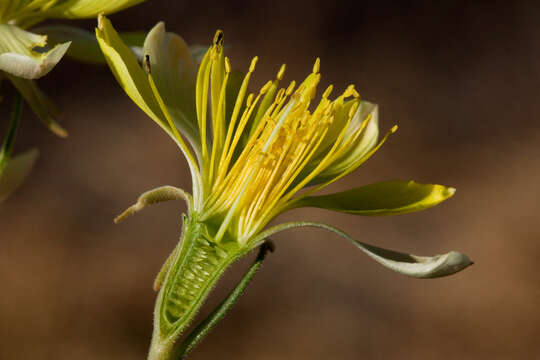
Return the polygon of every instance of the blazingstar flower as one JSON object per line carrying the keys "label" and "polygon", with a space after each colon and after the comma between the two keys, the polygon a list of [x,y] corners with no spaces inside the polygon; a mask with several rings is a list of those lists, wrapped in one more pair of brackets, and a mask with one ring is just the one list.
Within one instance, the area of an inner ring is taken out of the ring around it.
{"label": "blazingstar flower", "polygon": [[333,87],[329,86],[316,102],[316,90],[321,78],[319,58],[307,78],[297,85],[294,81],[283,87],[278,87],[285,73],[285,64],[280,68],[274,80],[269,81],[256,93],[249,93],[248,86],[257,62],[255,56],[246,75],[232,70],[223,48],[223,33],[219,30],[198,69],[182,37],[165,31],[164,23],[157,24],[147,35],[143,49],[144,60],[142,67],[105,17],[100,17],[96,36],[115,77],[132,100],[176,142],[184,154],[190,167],[193,186],[193,195],[171,186],[162,187],[143,194],[137,203],[117,218],[118,221],[152,203],[183,197],[188,203],[181,242],[168,259],[156,280],[155,287],[160,290],[156,304],[154,330],[149,359],[166,359],[176,352],[175,341],[191,320],[214,284],[231,263],[259,245],[269,236],[284,229],[301,226],[313,226],[332,231],[348,239],[376,261],[393,270],[415,277],[436,277],[452,274],[472,264],[464,254],[453,252],[433,257],[422,257],[394,252],[355,241],[339,230],[328,225],[308,222],[285,223],[264,230],[272,219],[290,209],[309,206],[362,215],[391,215],[421,210],[435,205],[453,195],[455,190],[440,185],[420,184],[410,181],[391,181],[373,184],[343,192],[320,196],[312,194],[350,173],[371,157],[397,128],[393,127],[379,140],[378,105],[362,100],[353,85],[331,100]]}
{"label": "blazingstar flower", "polygon": [[[67,135],[66,131],[54,120],[56,114],[51,103],[32,80],[40,78],[50,72],[61,59],[70,47],[71,41],[60,43],[51,48],[47,47],[47,35],[40,35],[26,30],[47,19],[54,18],[61,19],[94,18],[100,13],[112,13],[134,5],[145,0],[1,0],[0,5],[0,79],[5,76],[9,79],[29,104],[37,116],[56,134],[63,137]],[[64,30],[68,30],[70,36],[76,37],[79,32],[67,26],[63,26]]]}

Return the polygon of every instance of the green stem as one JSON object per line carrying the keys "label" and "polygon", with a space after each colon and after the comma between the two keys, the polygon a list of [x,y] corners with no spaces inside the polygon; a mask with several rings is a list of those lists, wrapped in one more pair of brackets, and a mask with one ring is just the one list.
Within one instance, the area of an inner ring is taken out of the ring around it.
{"label": "green stem", "polygon": [[255,260],[247,272],[225,300],[216,307],[211,314],[199,324],[179,346],[175,353],[174,359],[185,359],[190,352],[196,347],[213,328],[217,323],[223,319],[237,301],[253,278],[255,274],[259,269],[268,252],[273,250],[271,243],[264,243],[260,248],[259,252]]}
{"label": "green stem", "polygon": [[9,127],[8,132],[0,150],[0,175],[8,160],[12,151],[16,134],[20,120],[22,112],[22,97],[20,93],[16,92],[13,110]]}

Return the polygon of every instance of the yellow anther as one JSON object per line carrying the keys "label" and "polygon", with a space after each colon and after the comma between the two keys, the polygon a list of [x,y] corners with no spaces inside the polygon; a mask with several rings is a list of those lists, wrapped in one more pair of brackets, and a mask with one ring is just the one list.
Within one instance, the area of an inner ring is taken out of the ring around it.
{"label": "yellow anther", "polygon": [[349,85],[345,91],[344,90],[343,96],[346,97],[352,96],[356,93],[357,93],[355,89],[354,90],[354,85]]}
{"label": "yellow anther", "polygon": [[278,91],[278,92],[276,96],[275,101],[274,101],[276,104],[279,103],[285,94],[285,90],[283,88],[279,90]]}
{"label": "yellow anther", "polygon": [[320,58],[317,58],[314,64],[313,69],[313,73],[319,73],[320,67]]}
{"label": "yellow anther", "polygon": [[222,30],[218,29],[214,35],[213,44],[217,46],[222,46],[223,44],[223,40],[224,34]]}
{"label": "yellow anther", "polygon": [[296,83],[294,80],[292,81],[291,82],[287,88],[285,92],[287,96],[291,94],[293,92],[295,85],[296,87]]}
{"label": "yellow anther", "polygon": [[230,73],[231,71],[231,67],[230,62],[228,57],[225,57],[225,69],[226,73]]}
{"label": "yellow anther", "polygon": [[390,133],[395,133],[397,131],[398,127],[398,125],[394,125],[390,130]]}
{"label": "yellow anther", "polygon": [[324,92],[322,96],[322,99],[326,99],[330,95],[333,90],[333,86],[332,84],[327,87],[327,88]]}
{"label": "yellow anther", "polygon": [[246,107],[250,107],[253,101],[254,95],[253,93],[252,93],[248,95],[246,102]]}
{"label": "yellow anther", "polygon": [[277,74],[276,78],[278,79],[276,80],[282,80],[283,77],[286,69],[286,64],[283,64],[280,68],[280,69]]}
{"label": "yellow anther", "polygon": [[269,81],[261,88],[260,93],[261,94],[265,94],[268,90],[272,84],[272,81]]}
{"label": "yellow anther", "polygon": [[256,55],[252,60],[249,68],[249,72],[254,72],[256,64],[258,60],[258,58]]}

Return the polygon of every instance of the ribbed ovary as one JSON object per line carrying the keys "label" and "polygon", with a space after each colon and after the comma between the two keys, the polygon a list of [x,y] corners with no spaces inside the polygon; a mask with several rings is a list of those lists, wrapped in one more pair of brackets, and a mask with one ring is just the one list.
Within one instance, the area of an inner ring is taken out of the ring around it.
{"label": "ribbed ovary", "polygon": [[187,240],[176,261],[171,266],[171,272],[166,280],[164,300],[161,310],[161,327],[167,333],[179,324],[184,324],[189,316],[193,316],[197,309],[200,305],[205,293],[211,289],[226,265],[231,261],[231,254],[222,248],[210,243],[203,238],[199,237],[191,241]]}

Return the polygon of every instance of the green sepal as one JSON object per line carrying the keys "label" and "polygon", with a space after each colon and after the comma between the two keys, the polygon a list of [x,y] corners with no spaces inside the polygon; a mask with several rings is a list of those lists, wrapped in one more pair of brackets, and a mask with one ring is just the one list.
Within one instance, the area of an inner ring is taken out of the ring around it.
{"label": "green sepal", "polygon": [[329,225],[315,222],[290,222],[275,226],[261,233],[250,242],[256,246],[264,241],[268,237],[278,232],[289,229],[299,227],[310,227],[321,228],[332,232],[346,239],[375,261],[389,269],[404,275],[417,278],[436,278],[451,275],[461,271],[474,263],[463,253],[452,251],[444,254],[427,257],[404,253],[399,252],[378,247],[358,241],[352,238],[347,234],[339,229]]}
{"label": "green sepal", "polygon": [[174,355],[173,358],[178,359],[183,359],[203,340],[219,321],[221,321],[237,302],[256,273],[260,268],[269,251],[274,252],[274,245],[270,242],[265,242],[260,247],[258,254],[250,267],[236,286],[222,302],[195,328],[176,349],[174,353],[179,355]]}
{"label": "green sepal", "polygon": [[181,243],[175,248],[170,262],[157,297],[154,315],[154,330],[148,360],[169,359],[178,338],[191,322],[207,297],[210,291],[229,266],[237,259],[248,252],[249,248],[242,248],[234,241],[228,240],[218,244],[210,240],[205,224],[198,221],[196,213],[190,213],[182,228]]}
{"label": "green sepal", "polygon": [[403,214],[423,210],[436,205],[452,196],[455,192],[454,188],[433,184],[422,184],[411,181],[386,181],[368,185],[353,189],[337,193],[318,196],[308,196],[292,202],[289,208],[308,207],[316,207],[336,211],[359,215],[370,216],[381,216]]}
{"label": "green sepal", "polygon": [[119,223],[129,216],[130,216],[144,209],[146,206],[166,201],[175,200],[185,200],[188,207],[188,212],[191,209],[193,202],[191,195],[180,188],[166,185],[148,191],[140,195],[136,203],[128,208],[114,219],[114,223]]}

